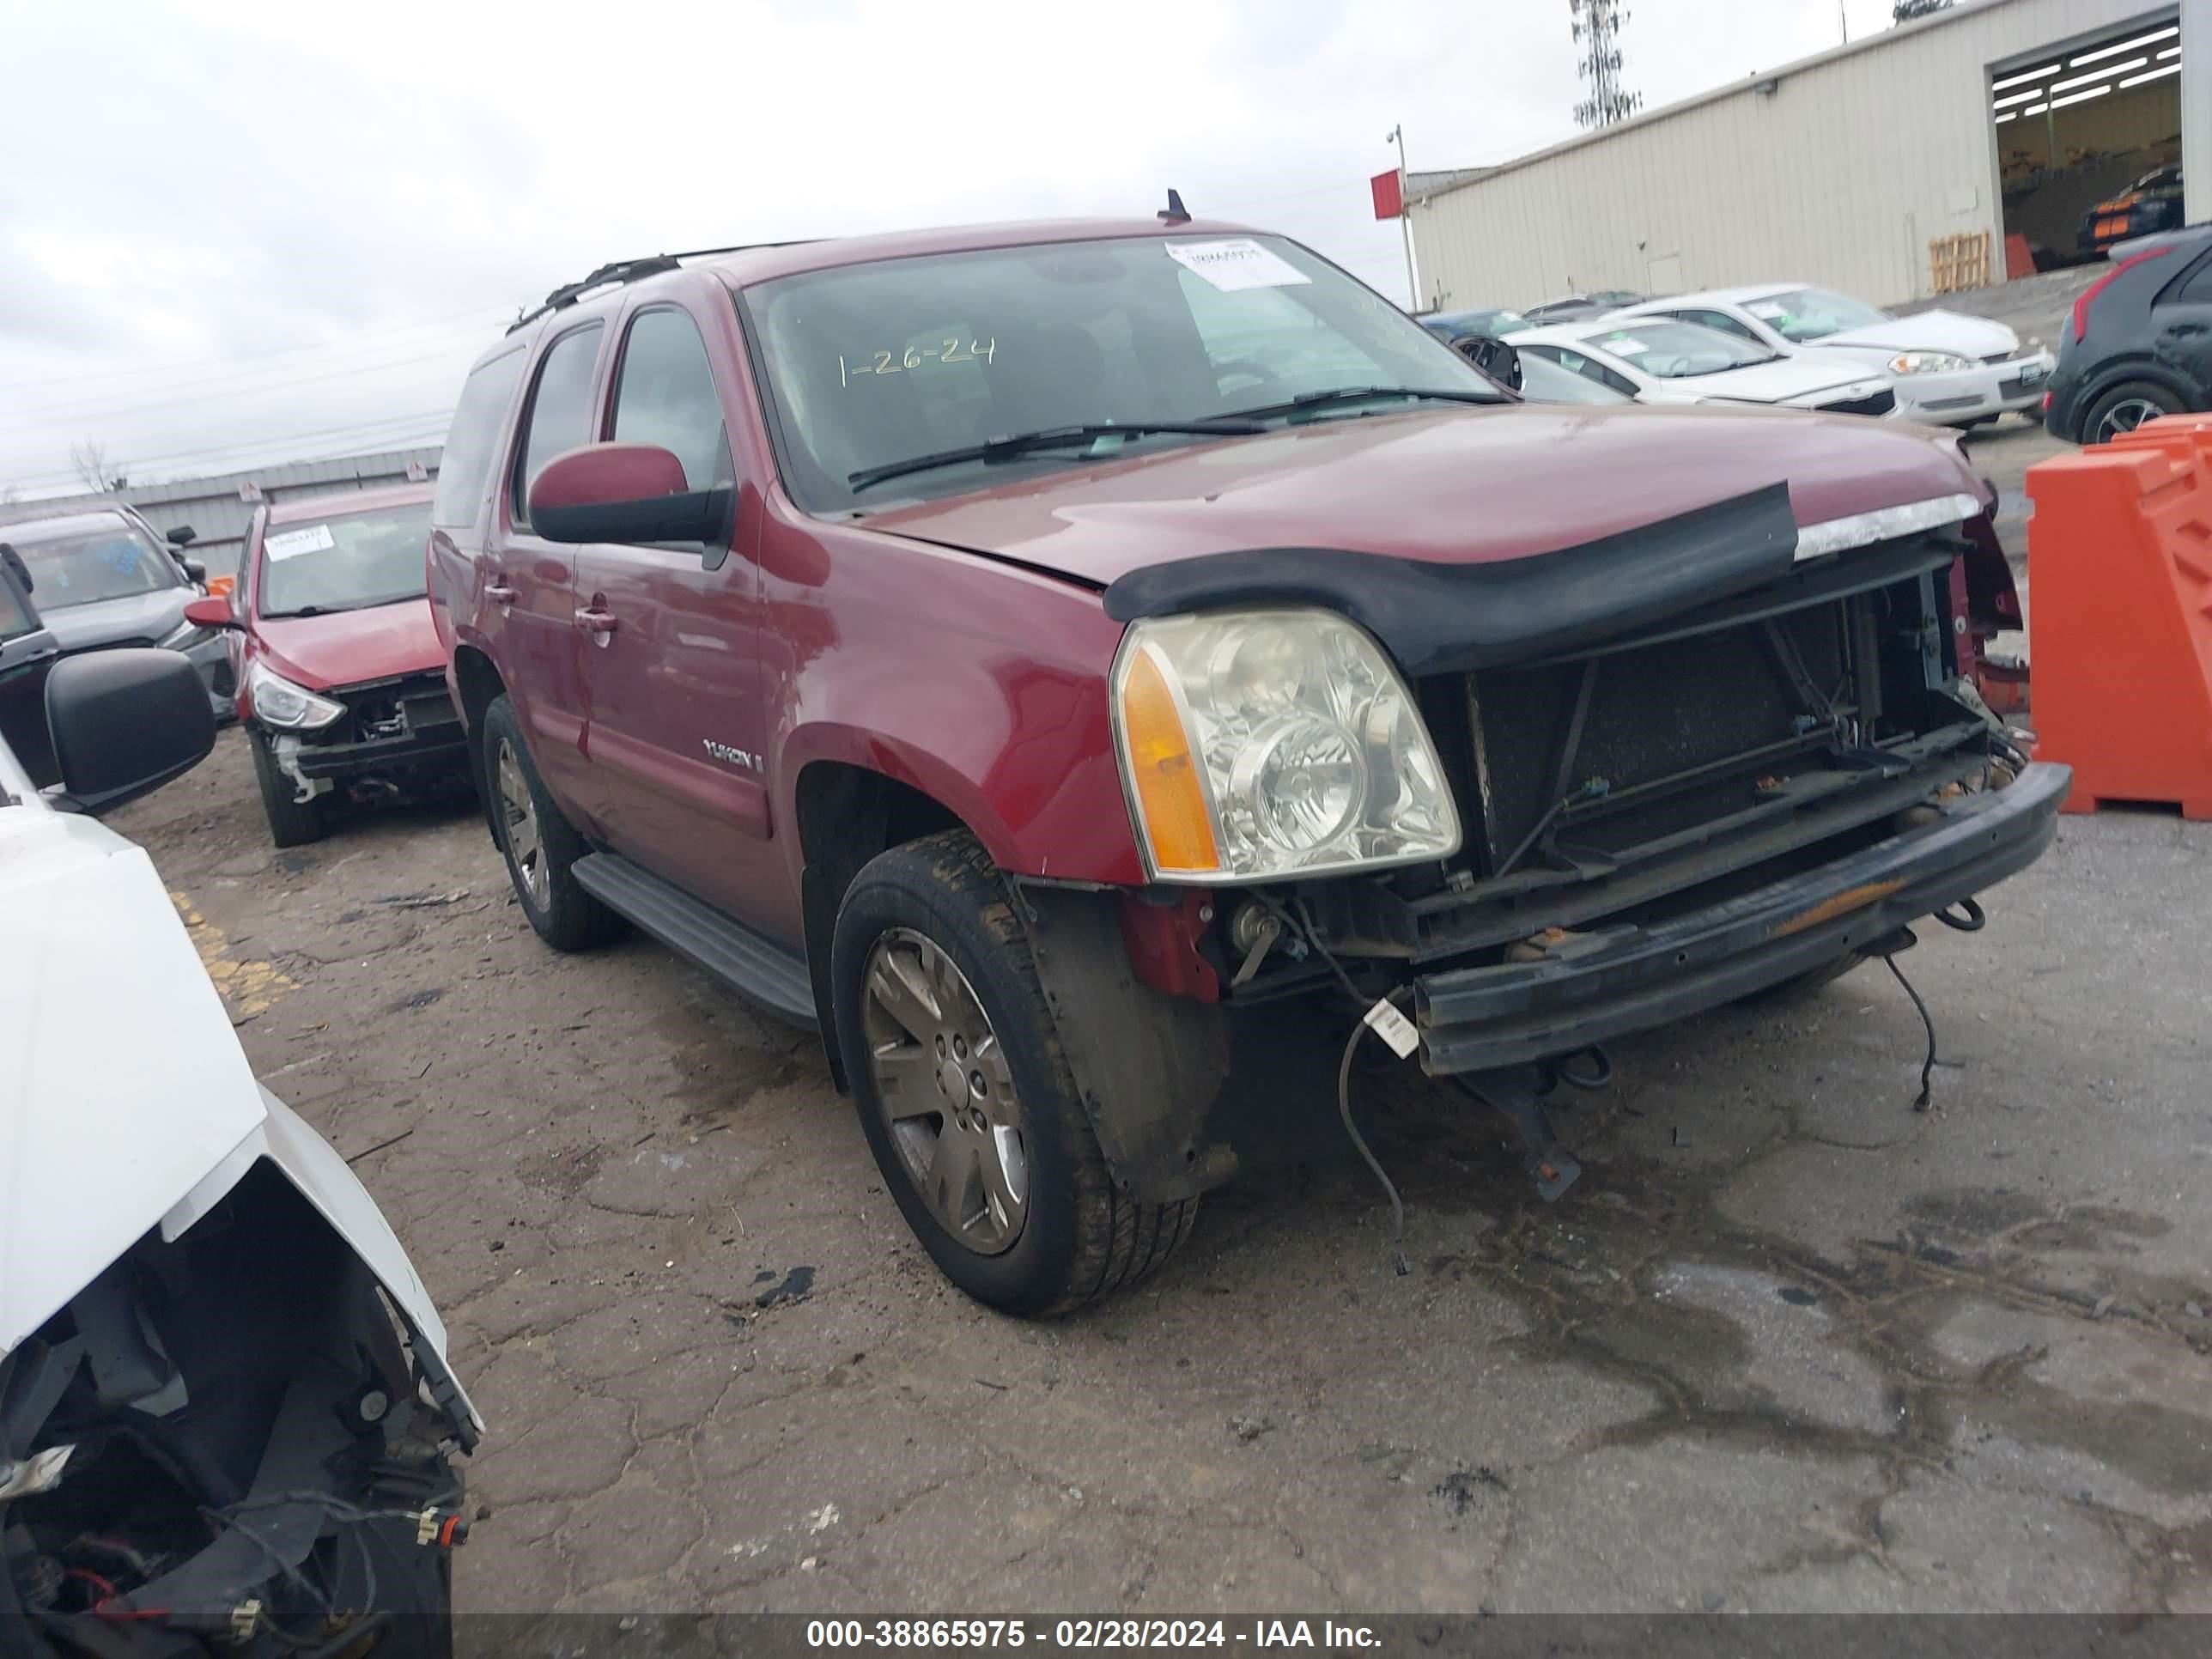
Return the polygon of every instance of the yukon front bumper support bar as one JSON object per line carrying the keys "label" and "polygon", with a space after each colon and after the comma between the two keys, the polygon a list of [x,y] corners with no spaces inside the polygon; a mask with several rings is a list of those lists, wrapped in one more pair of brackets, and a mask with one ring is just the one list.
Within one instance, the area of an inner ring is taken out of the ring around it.
{"label": "yukon front bumper support bar", "polygon": [[1901,833],[1811,871],[1650,927],[1595,933],[1538,960],[1437,972],[1416,980],[1422,1066],[1433,1076],[1491,1070],[1552,1057],[1712,1008],[1784,981],[1881,939],[1899,926],[1965,899],[2031,864],[2053,841],[2058,808],[2070,787],[2070,768],[2035,763],[2005,788],[1944,805],[1941,821]]}

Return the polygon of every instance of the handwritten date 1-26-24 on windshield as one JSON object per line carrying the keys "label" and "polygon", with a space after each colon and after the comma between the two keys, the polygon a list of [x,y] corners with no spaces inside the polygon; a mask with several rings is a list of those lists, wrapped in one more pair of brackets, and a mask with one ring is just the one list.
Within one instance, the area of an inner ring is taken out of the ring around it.
{"label": "handwritten date 1-26-24 on windshield", "polygon": [[971,336],[963,345],[958,336],[945,337],[939,346],[879,349],[852,358],[839,356],[841,386],[849,386],[855,377],[896,374],[936,365],[978,361],[994,362],[996,339],[981,339]]}

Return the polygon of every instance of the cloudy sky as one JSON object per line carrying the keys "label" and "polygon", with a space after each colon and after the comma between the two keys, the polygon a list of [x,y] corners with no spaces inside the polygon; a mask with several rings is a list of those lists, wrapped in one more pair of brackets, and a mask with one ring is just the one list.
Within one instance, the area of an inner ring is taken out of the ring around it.
{"label": "cloudy sky", "polygon": [[[1365,179],[1395,161],[1382,136],[1401,121],[1415,170],[1496,161],[1571,135],[1577,88],[1567,0],[629,0],[618,6],[500,0],[114,0],[9,8],[0,179],[0,488],[33,495],[72,489],[70,447],[91,440],[138,481],[437,440],[467,362],[522,303],[608,258],[703,246],[1009,217],[1153,211],[1171,184],[1193,208],[1291,233],[1395,297],[1406,288],[1397,225],[1372,220]],[[1622,37],[1627,81],[1652,107],[1833,45],[1887,24],[1890,0],[1637,0]]]}

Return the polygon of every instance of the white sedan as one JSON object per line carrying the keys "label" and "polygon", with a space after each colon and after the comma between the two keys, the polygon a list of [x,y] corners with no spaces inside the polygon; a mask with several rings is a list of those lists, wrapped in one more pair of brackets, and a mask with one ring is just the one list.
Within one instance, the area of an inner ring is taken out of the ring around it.
{"label": "white sedan", "polygon": [[1624,307],[1615,317],[1671,319],[1716,329],[1776,351],[1830,361],[1843,360],[1881,369],[1894,376],[1902,416],[1938,424],[1976,424],[2015,410],[2037,419],[2055,359],[2038,339],[2022,342],[2012,328],[1989,319],[1939,309],[1897,317],[1844,295],[1813,285],[1772,283],[1668,297]]}
{"label": "white sedan", "polygon": [[1898,401],[1888,374],[1844,360],[1822,361],[1790,356],[1707,327],[1664,318],[1607,318],[1516,332],[1510,342],[1522,356],[1543,358],[1644,404],[1761,404],[1838,414],[1882,416],[1893,413]]}

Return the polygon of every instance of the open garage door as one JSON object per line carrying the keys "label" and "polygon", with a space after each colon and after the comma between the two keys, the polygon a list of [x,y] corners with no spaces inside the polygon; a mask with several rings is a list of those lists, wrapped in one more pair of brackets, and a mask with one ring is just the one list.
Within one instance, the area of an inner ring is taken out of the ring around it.
{"label": "open garage door", "polygon": [[2176,8],[2127,26],[1991,67],[1990,106],[2002,183],[2003,231],[2026,238],[2039,269],[2100,257],[2114,242],[2183,223],[2181,77],[2184,42]]}

